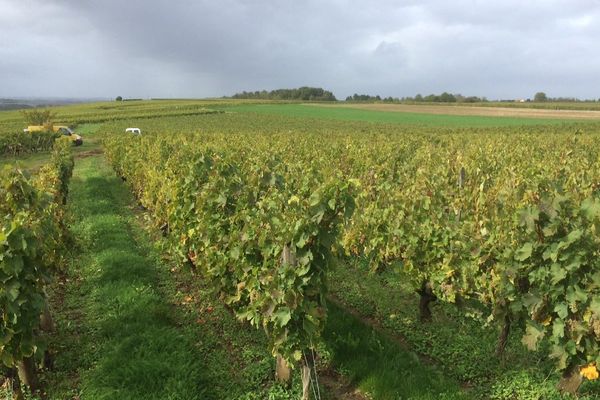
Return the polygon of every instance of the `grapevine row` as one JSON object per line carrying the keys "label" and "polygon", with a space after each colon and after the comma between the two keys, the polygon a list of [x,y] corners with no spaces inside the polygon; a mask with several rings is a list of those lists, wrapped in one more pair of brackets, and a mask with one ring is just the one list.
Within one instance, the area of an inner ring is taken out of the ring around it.
{"label": "grapevine row", "polygon": [[309,158],[292,160],[285,157],[290,148],[279,153],[225,140],[198,145],[182,136],[171,138],[145,137],[125,142],[116,134],[105,141],[106,153],[118,173],[130,184],[143,206],[150,210],[156,222],[167,233],[174,253],[193,266],[203,279],[208,280],[226,303],[234,309],[238,318],[266,331],[273,355],[278,358],[278,376],[284,380],[289,374],[288,369],[301,360],[305,360],[303,368],[312,368],[304,355],[316,345],[326,317],[325,301],[326,271],[335,250],[344,221],[352,214],[354,186],[338,175],[325,175],[320,167],[311,168]]}
{"label": "grapevine row", "polygon": [[49,163],[33,177],[18,169],[6,166],[0,173],[0,308],[2,312],[0,320],[0,359],[5,367],[17,370],[21,382],[35,390],[37,385],[35,367],[44,355],[44,342],[40,335],[40,330],[53,330],[53,323],[49,310],[45,288],[53,275],[61,269],[65,262],[65,256],[69,241],[69,236],[64,221],[64,204],[66,200],[68,183],[73,169],[73,160],[70,140],[57,140]]}

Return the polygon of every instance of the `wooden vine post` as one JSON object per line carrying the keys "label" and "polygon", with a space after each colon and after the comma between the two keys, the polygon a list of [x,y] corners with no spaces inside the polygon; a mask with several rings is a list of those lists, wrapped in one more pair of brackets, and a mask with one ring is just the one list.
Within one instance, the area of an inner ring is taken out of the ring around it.
{"label": "wooden vine post", "polygon": [[[309,351],[303,351],[302,368],[301,374],[302,382],[302,400],[309,400],[312,369],[314,368],[314,360]],[[276,364],[276,377],[278,381],[288,386],[291,382],[291,369],[287,362],[281,355],[277,355]],[[281,263],[285,265],[297,266],[296,254],[292,251],[290,246],[286,244],[283,249],[281,257]]]}
{"label": "wooden vine post", "polygon": [[575,365],[571,365],[564,371],[558,384],[557,387],[560,392],[566,394],[570,394],[576,396],[579,388],[583,381],[583,376],[581,375],[579,367]]}
{"label": "wooden vine post", "polygon": [[304,356],[302,362],[302,385],[303,391],[302,400],[309,400],[310,395],[310,391],[311,377],[314,370],[314,359],[312,356],[312,352],[304,351]]}
{"label": "wooden vine post", "polygon": [[17,362],[17,367],[18,375],[20,382],[24,385],[29,387],[32,393],[36,392],[38,388],[38,383],[35,363],[33,355],[32,357],[27,357],[22,360]]}
{"label": "wooden vine post", "polygon": [[[279,353],[276,357],[276,379],[283,384],[288,385],[291,383],[291,368],[286,361]],[[295,254],[293,254],[288,244],[286,244],[283,249],[281,257],[281,264],[296,265],[296,259]]]}
{"label": "wooden vine post", "polygon": [[495,353],[497,357],[501,357],[504,353],[508,340],[510,332],[511,324],[511,317],[508,309],[504,317],[504,321],[497,343]]}
{"label": "wooden vine post", "polygon": [[40,327],[42,331],[47,332],[53,332],[55,329],[55,324],[52,316],[46,291],[44,290],[44,304],[42,313],[40,317]]}
{"label": "wooden vine post", "polygon": [[415,291],[420,295],[419,308],[419,316],[420,322],[425,323],[432,321],[432,315],[431,311],[429,307],[431,303],[437,301],[437,297],[433,291],[433,286],[431,282],[427,280],[423,280],[421,288]]}
{"label": "wooden vine post", "polygon": [[282,356],[278,354],[276,357],[276,380],[285,385],[289,385],[291,381],[291,368]]}

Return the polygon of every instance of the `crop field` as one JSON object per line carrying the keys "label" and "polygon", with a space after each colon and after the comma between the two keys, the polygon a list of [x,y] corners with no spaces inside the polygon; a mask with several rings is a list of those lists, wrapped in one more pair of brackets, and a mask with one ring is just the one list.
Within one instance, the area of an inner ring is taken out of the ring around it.
{"label": "crop field", "polygon": [[[497,114],[445,112],[448,107],[416,106],[399,111],[393,107],[355,106],[220,100],[97,103],[56,108],[56,121],[72,125],[84,137],[84,145],[69,154],[75,161],[72,178],[64,143],[51,150],[22,140],[23,118],[19,112],[0,112],[0,158],[4,224],[0,233],[1,294],[15,316],[28,315],[27,324],[4,324],[0,331],[2,368],[7,396],[14,381],[34,382],[35,393],[22,393],[27,398],[70,399],[362,399],[462,399],[525,400],[600,399],[600,121],[580,117],[578,112]],[[56,239],[30,253],[26,246],[39,231]],[[38,329],[35,318],[50,309],[55,329]],[[27,197],[36,208],[22,208],[14,193]],[[49,192],[55,194],[51,213],[42,212]],[[128,126],[142,129],[141,137],[123,133]]]}
{"label": "crop field", "polygon": [[486,107],[468,107],[421,105],[361,104],[329,105],[325,104],[245,104],[221,109],[233,112],[251,112],[263,114],[273,114],[294,117],[373,122],[428,127],[495,127],[563,124],[579,120],[592,121],[600,121],[600,111],[533,110],[529,109]]}

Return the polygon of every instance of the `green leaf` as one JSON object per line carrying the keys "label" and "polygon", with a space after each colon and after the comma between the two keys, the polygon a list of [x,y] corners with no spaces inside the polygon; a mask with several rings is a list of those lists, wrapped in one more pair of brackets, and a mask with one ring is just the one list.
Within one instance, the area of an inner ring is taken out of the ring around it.
{"label": "green leaf", "polygon": [[553,285],[557,284],[565,278],[566,278],[567,274],[566,270],[559,264],[556,263],[552,264],[550,271],[552,276],[552,277],[551,281]]}
{"label": "green leaf", "polygon": [[19,275],[23,269],[24,265],[24,261],[22,257],[17,255],[13,255],[12,257],[10,256],[3,259],[2,268],[7,275],[12,276]]}
{"label": "green leaf", "polygon": [[600,200],[588,198],[588,199],[584,200],[581,205],[581,209],[583,213],[587,219],[591,220],[600,216]]}
{"label": "green leaf", "polygon": [[522,299],[523,303],[527,308],[532,313],[536,311],[539,307],[543,305],[543,298],[537,293],[533,291],[524,295],[523,295]]}
{"label": "green leaf", "polygon": [[550,354],[550,358],[556,359],[559,370],[564,370],[567,366],[568,355],[567,353],[563,347],[558,345],[553,345],[552,350]]}
{"label": "green leaf", "polygon": [[559,318],[558,318],[553,321],[553,337],[558,338],[564,338],[565,324],[563,320]]}
{"label": "green leaf", "polygon": [[568,305],[565,303],[559,303],[555,305],[554,310],[560,318],[564,320],[567,317],[568,313]]}
{"label": "green leaf", "polygon": [[309,238],[309,235],[305,232],[304,232],[300,235],[299,239],[296,242],[296,247],[301,249],[302,248],[304,247]]}
{"label": "green leaf", "polygon": [[527,326],[525,334],[522,339],[522,343],[530,350],[536,350],[538,342],[543,338],[545,334],[543,326],[534,321],[527,321]]}
{"label": "green leaf", "polygon": [[600,299],[596,297],[594,297],[591,302],[590,307],[590,309],[596,316],[600,316]]}
{"label": "green leaf", "polygon": [[232,248],[229,253],[230,257],[235,260],[238,260],[240,256],[240,248],[236,246],[237,247]]}
{"label": "green leaf", "polygon": [[595,272],[590,278],[592,282],[588,286],[589,289],[599,289],[600,287],[600,272]]}
{"label": "green leaf", "polygon": [[566,300],[573,309],[576,309],[578,303],[586,302],[588,298],[587,293],[581,289],[578,285],[574,285],[567,288]]}
{"label": "green leaf", "polygon": [[20,292],[20,288],[21,286],[19,282],[15,280],[13,280],[5,286],[6,293],[8,298],[11,302],[15,301],[18,297]]}
{"label": "green leaf", "polygon": [[298,276],[303,276],[307,274],[310,271],[311,267],[311,263],[300,266],[295,270]]}
{"label": "green leaf", "polygon": [[519,217],[521,225],[525,225],[529,231],[535,231],[535,224],[539,219],[539,211],[535,208],[529,208],[524,210],[519,213]]}
{"label": "green leaf", "polygon": [[1,351],[0,353],[0,357],[3,363],[6,367],[11,368],[14,366],[14,359],[11,353],[7,351]]}
{"label": "green leaf", "polygon": [[521,247],[515,254],[515,259],[518,261],[524,261],[528,259],[531,255],[532,253],[533,247],[531,243],[527,243]]}
{"label": "green leaf", "polygon": [[567,241],[570,245],[571,244],[575,242],[581,238],[583,234],[583,232],[581,229],[577,229],[573,231],[569,233],[569,234],[567,237]]}
{"label": "green leaf", "polygon": [[321,201],[321,198],[319,193],[317,192],[313,192],[315,193],[312,193],[309,199],[309,202],[310,206],[314,206],[318,205]]}
{"label": "green leaf", "polygon": [[288,323],[291,319],[291,311],[286,307],[281,307],[273,314],[272,319],[274,321],[277,326],[282,327],[288,324]]}

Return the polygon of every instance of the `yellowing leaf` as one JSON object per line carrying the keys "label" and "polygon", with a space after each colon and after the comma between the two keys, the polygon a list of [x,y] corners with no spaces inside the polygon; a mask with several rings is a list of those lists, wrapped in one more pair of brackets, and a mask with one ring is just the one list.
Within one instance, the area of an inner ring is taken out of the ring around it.
{"label": "yellowing leaf", "polygon": [[599,378],[599,373],[594,362],[580,369],[580,373],[581,375],[589,380],[595,380]]}

